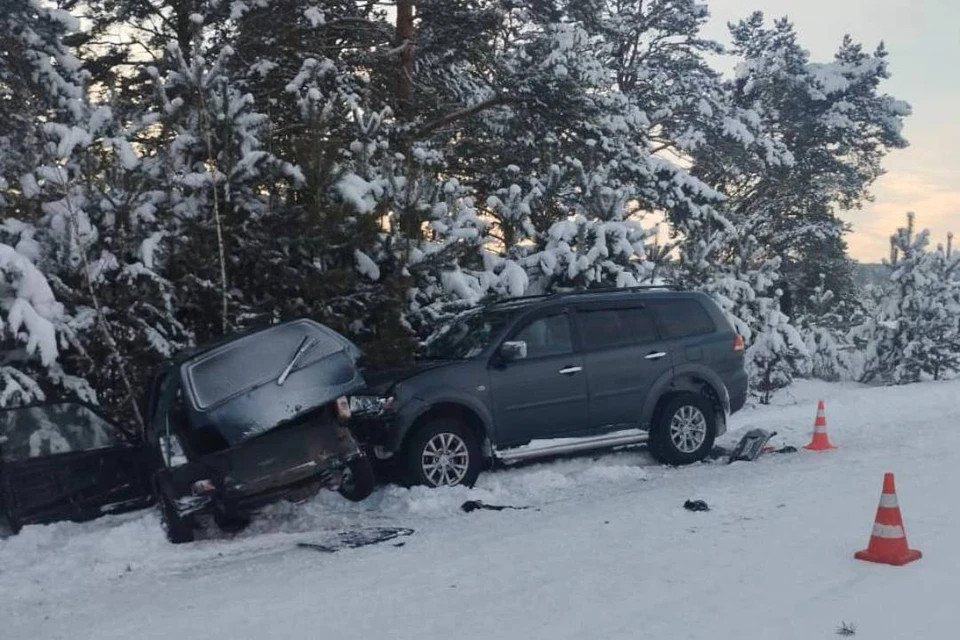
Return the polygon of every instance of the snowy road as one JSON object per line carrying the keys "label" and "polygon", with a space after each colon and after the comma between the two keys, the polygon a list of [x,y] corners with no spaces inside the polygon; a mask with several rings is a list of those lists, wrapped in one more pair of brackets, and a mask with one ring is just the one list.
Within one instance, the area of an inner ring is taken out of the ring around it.
{"label": "snowy road", "polygon": [[[733,419],[731,436],[757,425],[781,432],[774,443],[806,444],[819,396],[826,400],[829,435],[840,450],[765,456],[755,463],[703,464],[678,470],[653,466],[643,450],[536,465],[484,475],[474,491],[385,488],[358,506],[327,493],[305,505],[278,507],[238,538],[206,540],[182,548],[166,545],[152,511],[86,523],[27,528],[21,535],[0,541],[0,637],[4,640],[81,639],[216,638],[537,639],[832,638],[842,621],[856,625],[856,637],[869,639],[956,638],[960,615],[954,597],[960,590],[960,499],[960,382],[885,389],[801,383],[776,407],[744,411]],[[923,551],[923,560],[897,569],[855,561],[851,555],[868,541],[885,470],[894,472],[910,545]],[[296,548],[295,541],[320,540],[333,528],[386,524],[417,529],[401,548],[389,543],[331,554]],[[536,510],[462,513],[458,506],[469,497],[491,503],[535,506]],[[688,497],[707,500],[710,512],[690,513],[681,507]]]}

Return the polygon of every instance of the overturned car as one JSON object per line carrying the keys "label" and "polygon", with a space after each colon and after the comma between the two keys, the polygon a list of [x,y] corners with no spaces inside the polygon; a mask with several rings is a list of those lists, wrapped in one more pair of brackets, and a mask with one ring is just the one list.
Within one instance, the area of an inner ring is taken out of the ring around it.
{"label": "overturned car", "polygon": [[243,528],[256,508],[280,499],[300,499],[324,488],[336,490],[350,500],[361,501],[372,492],[375,482],[373,468],[347,426],[351,414],[346,397],[365,385],[356,365],[361,351],[343,336],[311,320],[301,319],[230,337],[213,345],[181,354],[155,376],[147,401],[147,445],[155,452],[159,469],[151,479],[167,538],[175,544],[194,540],[195,516],[210,513],[218,526],[227,531]]}

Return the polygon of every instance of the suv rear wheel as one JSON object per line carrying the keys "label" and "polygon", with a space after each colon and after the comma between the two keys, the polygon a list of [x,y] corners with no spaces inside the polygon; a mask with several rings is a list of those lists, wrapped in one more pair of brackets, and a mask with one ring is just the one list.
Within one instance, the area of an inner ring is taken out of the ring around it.
{"label": "suv rear wheel", "polygon": [[704,459],[712,449],[717,430],[717,414],[712,402],[702,395],[686,392],[672,397],[659,413],[650,431],[649,450],[658,462],[674,465],[690,464]]}
{"label": "suv rear wheel", "polygon": [[433,487],[462,485],[473,486],[481,470],[481,452],[475,434],[464,425],[453,419],[442,418],[430,422],[413,435],[406,449],[406,463],[409,479],[412,484],[421,484]]}

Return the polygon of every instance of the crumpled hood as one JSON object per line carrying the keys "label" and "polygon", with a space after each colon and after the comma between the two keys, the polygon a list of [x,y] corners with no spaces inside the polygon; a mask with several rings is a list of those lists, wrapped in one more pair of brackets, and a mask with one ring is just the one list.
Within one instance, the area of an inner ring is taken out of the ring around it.
{"label": "crumpled hood", "polygon": [[432,360],[419,360],[408,366],[378,370],[363,370],[362,374],[367,383],[365,388],[360,392],[372,395],[386,395],[394,385],[426,372],[449,366],[454,363],[452,361]]}

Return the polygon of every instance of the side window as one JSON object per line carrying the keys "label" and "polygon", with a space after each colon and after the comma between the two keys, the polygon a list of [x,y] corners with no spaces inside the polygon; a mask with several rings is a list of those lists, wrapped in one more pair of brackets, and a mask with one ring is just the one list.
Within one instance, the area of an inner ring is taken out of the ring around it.
{"label": "side window", "polygon": [[0,453],[6,462],[73,452],[90,451],[127,444],[116,427],[83,405],[67,403],[11,409],[0,412]]}
{"label": "side window", "polygon": [[658,300],[650,303],[659,316],[666,338],[680,338],[707,334],[712,333],[716,330],[716,325],[705,308],[698,301],[691,299],[677,299],[675,300]]}
{"label": "side window", "polygon": [[613,309],[589,311],[580,311],[578,315],[584,346],[588,350],[598,350],[656,342],[659,336],[652,314],[645,309],[635,309]]}
{"label": "side window", "polygon": [[565,313],[536,319],[519,332],[513,339],[526,342],[527,346],[527,358],[531,359],[573,353],[573,348],[569,320]]}

